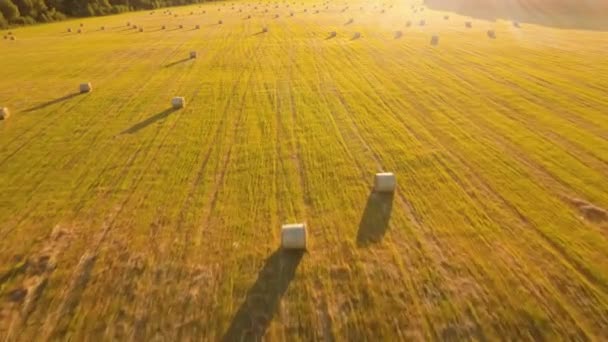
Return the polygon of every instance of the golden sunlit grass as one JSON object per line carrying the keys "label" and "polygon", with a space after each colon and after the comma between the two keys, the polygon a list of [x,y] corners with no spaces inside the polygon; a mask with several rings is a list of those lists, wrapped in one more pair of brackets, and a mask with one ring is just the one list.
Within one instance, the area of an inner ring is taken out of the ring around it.
{"label": "golden sunlit grass", "polygon": [[[17,40],[0,40],[0,105],[12,113],[0,126],[0,339],[147,340],[248,340],[266,336],[269,340],[534,339],[608,339],[608,119],[608,36],[606,32],[569,29],[500,20],[494,22],[431,9],[413,12],[410,3],[278,3],[237,2],[200,5],[12,29]],[[282,223],[306,222],[308,233],[308,254],[278,252]],[[394,194],[371,193],[375,172],[395,172],[398,187]],[[184,96],[187,107],[173,110],[171,99]],[[93,92],[79,94],[79,84],[91,81]]]}

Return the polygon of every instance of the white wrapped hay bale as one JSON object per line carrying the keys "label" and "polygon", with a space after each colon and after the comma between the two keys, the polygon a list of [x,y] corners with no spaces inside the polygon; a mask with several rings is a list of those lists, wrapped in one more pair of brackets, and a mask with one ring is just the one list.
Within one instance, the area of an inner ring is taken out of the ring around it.
{"label": "white wrapped hay bale", "polygon": [[295,224],[286,224],[282,226],[281,233],[281,247],[284,249],[306,249],[307,245],[307,238],[306,225],[303,223],[297,223]]}
{"label": "white wrapped hay bale", "polygon": [[194,59],[197,58],[197,52],[195,51],[191,51],[189,55],[190,57],[190,59]]}
{"label": "white wrapped hay bale", "polygon": [[79,87],[80,93],[87,93],[92,91],[92,86],[90,82],[86,83],[79,84],[81,85]]}
{"label": "white wrapped hay bale", "polygon": [[10,115],[10,113],[7,107],[0,107],[0,120],[4,120],[8,118]]}
{"label": "white wrapped hay bale", "polygon": [[173,108],[176,109],[184,108],[186,104],[185,99],[184,97],[174,97],[171,102]]}
{"label": "white wrapped hay bale", "polygon": [[390,172],[385,172],[383,173],[377,173],[375,176],[374,187],[374,191],[379,192],[394,192],[396,185],[396,179],[394,174]]}

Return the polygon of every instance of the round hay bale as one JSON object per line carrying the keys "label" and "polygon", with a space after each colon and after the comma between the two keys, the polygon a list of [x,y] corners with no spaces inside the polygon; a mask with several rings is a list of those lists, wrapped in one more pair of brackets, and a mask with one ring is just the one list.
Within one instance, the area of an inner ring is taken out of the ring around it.
{"label": "round hay bale", "polygon": [[166,27],[164,24],[162,27],[161,25],[161,30],[165,30],[166,28]]}
{"label": "round hay bale", "polygon": [[130,27],[131,23],[129,22],[127,22],[126,26],[129,27]]}
{"label": "round hay bale", "polygon": [[196,59],[197,57],[197,52],[195,51],[191,51],[189,54],[190,59]]}
{"label": "round hay bale", "polygon": [[488,29],[487,34],[490,39],[494,39],[496,38],[496,34],[494,30],[489,30]]}
{"label": "round hay bale", "polygon": [[175,109],[185,108],[186,104],[185,98],[183,97],[174,97],[171,102],[172,107]]}
{"label": "round hay bale", "polygon": [[374,180],[374,192],[394,192],[396,185],[396,178],[394,174],[390,172],[384,172],[380,173],[376,173]]}
{"label": "round hay bale", "polygon": [[396,31],[394,35],[394,38],[397,39],[401,38],[403,36],[403,32],[401,31]]}
{"label": "round hay bale", "polygon": [[420,26],[425,26],[426,22],[425,20],[421,20],[419,23]]}
{"label": "round hay bale", "polygon": [[179,26],[179,29],[183,29],[183,25],[181,23]]}
{"label": "round hay bale", "polygon": [[5,35],[4,38],[6,40],[10,39],[8,37],[10,36]]}
{"label": "round hay bale", "polygon": [[200,29],[200,25],[196,25],[195,28],[196,30]]}
{"label": "round hay bale", "polygon": [[294,15],[293,11],[291,14],[290,12],[290,17],[293,17]]}
{"label": "round hay bale", "polygon": [[134,29],[137,29],[138,26],[136,25],[132,25],[133,30]]}
{"label": "round hay bale", "polygon": [[276,18],[274,19],[279,18],[279,15],[277,14],[276,13],[274,18]]}
{"label": "round hay bale", "polygon": [[410,27],[412,23],[410,22],[412,21],[407,21],[406,23],[406,27]]}
{"label": "round hay bale", "polygon": [[71,33],[72,31],[71,27],[70,29],[69,27],[67,30],[68,33]]}
{"label": "round hay bale", "polygon": [[224,21],[220,20],[218,22],[219,25],[223,24],[223,22]]}
{"label": "round hay bale", "polygon": [[431,39],[431,45],[434,46],[438,45],[439,41],[439,37],[437,35],[433,35]]}
{"label": "round hay bale", "polygon": [[519,28],[520,28],[520,23],[518,21],[514,21],[513,24],[514,27]]}
{"label": "round hay bale", "polygon": [[77,32],[79,34],[80,34],[84,31],[82,29],[78,29]]}
{"label": "round hay bale", "polygon": [[105,30],[105,26],[101,26],[100,29],[100,30],[104,31]]}
{"label": "round hay bale", "polygon": [[303,223],[298,223],[294,224],[288,224],[282,225],[281,230],[281,247],[284,249],[290,249],[305,250],[307,247],[307,240],[306,225]]}
{"label": "round hay bale", "polygon": [[449,15],[445,15],[444,18],[444,20],[449,20],[450,16],[449,18]]}
{"label": "round hay bale", "polygon": [[0,107],[0,120],[4,120],[9,118],[10,117],[10,113],[8,108],[6,107]]}
{"label": "round hay bale", "polygon": [[142,27],[140,27],[139,32],[144,32],[144,28]]}
{"label": "round hay bale", "polygon": [[359,39],[361,36],[362,35],[358,32],[355,32],[352,38],[352,40]]}
{"label": "round hay bale", "polygon": [[267,27],[263,27],[262,30],[263,33],[267,33],[268,32],[268,28]]}
{"label": "round hay bale", "polygon": [[13,35],[14,36],[10,36],[10,40],[15,41],[16,41],[16,37]]}
{"label": "round hay bale", "polygon": [[80,27],[83,27],[85,25],[82,23],[80,23]]}
{"label": "round hay bale", "polygon": [[465,23],[465,27],[468,28],[472,28],[472,22],[468,21],[466,22]]}
{"label": "round hay bale", "polygon": [[92,91],[92,86],[90,82],[86,82],[88,83],[81,83],[79,87],[80,94],[81,93],[88,93]]}

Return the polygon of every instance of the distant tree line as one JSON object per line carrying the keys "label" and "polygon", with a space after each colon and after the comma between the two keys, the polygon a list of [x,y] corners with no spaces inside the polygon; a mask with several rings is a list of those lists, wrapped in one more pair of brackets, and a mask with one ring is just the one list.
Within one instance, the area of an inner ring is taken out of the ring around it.
{"label": "distant tree line", "polygon": [[68,17],[81,17],[107,15],[120,13],[130,11],[151,9],[169,6],[176,6],[202,2],[202,0],[0,0],[0,27],[4,28],[10,25],[22,25],[62,20]]}

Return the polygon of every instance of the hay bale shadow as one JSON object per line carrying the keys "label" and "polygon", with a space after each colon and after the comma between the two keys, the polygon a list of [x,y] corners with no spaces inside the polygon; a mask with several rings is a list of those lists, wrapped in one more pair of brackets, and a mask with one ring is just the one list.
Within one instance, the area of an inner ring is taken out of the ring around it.
{"label": "hay bale shadow", "polygon": [[42,103],[36,106],[24,110],[25,113],[30,112],[42,109],[48,106],[62,102],[71,99],[80,95],[82,93],[78,92],[76,93],[72,93],[56,99]]}
{"label": "hay bale shadow", "polygon": [[337,32],[333,31],[331,32],[330,32],[328,36],[324,39],[326,40],[329,40],[335,38],[337,36]]}
{"label": "hay bale shadow", "polygon": [[165,64],[165,68],[168,68],[174,66],[178,64],[183,63],[191,59],[189,58],[183,58],[183,59],[170,63],[166,65]]}
{"label": "hay bale shadow", "polygon": [[393,205],[394,193],[379,193],[372,191],[368,197],[367,203],[365,208],[359,225],[359,229],[357,235],[357,246],[364,246],[381,241],[387,230]]}
{"label": "hay bale shadow", "polygon": [[146,119],[132,126],[120,133],[120,135],[137,133],[137,132],[154,123],[167,117],[174,112],[178,110],[174,108],[169,108]]}
{"label": "hay bale shadow", "polygon": [[304,251],[297,251],[277,250],[267,259],[263,268],[259,272],[257,280],[249,290],[244,301],[237,311],[228,329],[224,335],[221,341],[261,341],[265,334],[276,311],[277,311],[280,301],[294,277],[298,266],[301,261]]}

